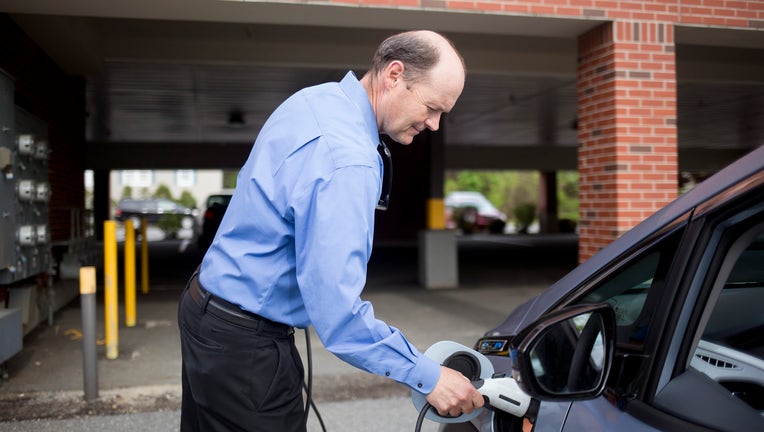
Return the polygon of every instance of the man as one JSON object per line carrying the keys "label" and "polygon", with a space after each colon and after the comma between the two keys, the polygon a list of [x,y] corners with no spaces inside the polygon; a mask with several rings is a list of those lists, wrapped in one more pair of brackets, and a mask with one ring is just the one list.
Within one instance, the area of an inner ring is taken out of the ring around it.
{"label": "man", "polygon": [[239,175],[235,192],[215,238],[182,298],[179,311],[183,361],[182,430],[305,431],[302,396],[303,366],[294,344],[293,327],[304,328],[312,325],[326,348],[346,362],[371,373],[386,376],[427,395],[427,401],[443,415],[466,414],[483,405],[483,399],[464,376],[423,356],[400,332],[375,318],[371,304],[360,300],[372,247],[374,216],[383,184],[383,161],[377,152],[380,132],[405,145],[426,128],[437,131],[441,114],[451,110],[463,90],[465,75],[464,61],[449,41],[433,31],[414,31],[391,36],[378,47],[370,68],[360,81],[350,71],[340,83],[327,83],[299,91],[277,108],[263,127]]}

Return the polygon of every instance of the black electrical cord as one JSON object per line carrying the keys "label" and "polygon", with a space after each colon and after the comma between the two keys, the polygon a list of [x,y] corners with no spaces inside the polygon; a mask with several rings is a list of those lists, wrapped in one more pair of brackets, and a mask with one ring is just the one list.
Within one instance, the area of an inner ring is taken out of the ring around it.
{"label": "black electrical cord", "polygon": [[306,404],[304,414],[304,424],[307,426],[308,417],[310,408],[312,407],[317,417],[323,432],[327,432],[322,418],[312,398],[312,353],[309,329],[307,326],[304,330],[305,334],[307,356],[308,368],[308,379],[307,384],[303,383],[303,386],[306,392]]}
{"label": "black electrical cord", "polygon": [[314,401],[310,400],[309,402],[315,413],[320,424],[321,428],[323,432],[326,432],[326,428],[322,418],[320,414],[317,409],[317,407]]}
{"label": "black electrical cord", "polygon": [[415,432],[420,432],[421,430],[422,424],[427,412],[431,407],[431,405],[427,402],[425,402],[419,413],[415,428]]}

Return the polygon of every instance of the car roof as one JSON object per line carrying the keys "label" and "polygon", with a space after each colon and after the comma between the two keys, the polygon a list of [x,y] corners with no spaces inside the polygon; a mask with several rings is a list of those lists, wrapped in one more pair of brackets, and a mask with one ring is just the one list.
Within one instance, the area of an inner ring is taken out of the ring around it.
{"label": "car roof", "polygon": [[455,191],[447,194],[445,198],[447,200],[488,200],[482,193],[474,191]]}
{"label": "car roof", "polygon": [[[670,203],[618,238],[538,295],[514,310],[506,320],[489,333],[495,332],[506,335],[513,335],[538,318],[606,265],[629,250],[632,246],[659,232],[690,211],[706,203],[737,184],[764,170],[764,146],[761,146],[734,162]],[[729,200],[733,196],[727,196],[724,201]]]}
{"label": "car roof", "polygon": [[121,202],[148,202],[173,201],[166,198],[125,198],[121,200],[119,201]]}

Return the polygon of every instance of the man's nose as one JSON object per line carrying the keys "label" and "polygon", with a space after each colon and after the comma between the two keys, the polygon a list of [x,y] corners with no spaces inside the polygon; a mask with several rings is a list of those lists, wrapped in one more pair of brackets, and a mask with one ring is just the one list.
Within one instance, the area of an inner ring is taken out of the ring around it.
{"label": "man's nose", "polygon": [[425,121],[425,124],[427,128],[433,131],[437,131],[439,128],[441,114],[437,113],[429,116],[428,117]]}

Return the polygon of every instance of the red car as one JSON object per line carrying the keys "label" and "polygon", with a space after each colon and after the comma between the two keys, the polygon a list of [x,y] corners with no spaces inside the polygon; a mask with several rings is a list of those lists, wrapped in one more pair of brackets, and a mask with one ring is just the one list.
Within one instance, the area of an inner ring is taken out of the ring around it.
{"label": "red car", "polygon": [[449,228],[457,228],[461,229],[463,233],[468,234],[479,232],[486,232],[498,234],[503,233],[506,225],[506,215],[497,209],[484,195],[479,192],[469,191],[456,191],[448,194],[445,199],[446,214],[446,218]]}

